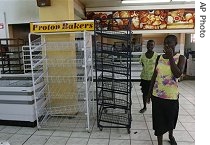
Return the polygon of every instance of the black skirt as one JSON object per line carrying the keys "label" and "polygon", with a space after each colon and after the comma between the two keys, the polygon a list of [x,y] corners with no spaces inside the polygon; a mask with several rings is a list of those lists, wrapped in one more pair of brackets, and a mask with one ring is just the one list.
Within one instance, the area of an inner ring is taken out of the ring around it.
{"label": "black skirt", "polygon": [[179,101],[177,100],[172,100],[164,99],[153,96],[152,97],[152,114],[153,124],[153,128],[155,131],[155,135],[158,136],[162,135],[168,131],[175,129],[178,117],[179,107]]}

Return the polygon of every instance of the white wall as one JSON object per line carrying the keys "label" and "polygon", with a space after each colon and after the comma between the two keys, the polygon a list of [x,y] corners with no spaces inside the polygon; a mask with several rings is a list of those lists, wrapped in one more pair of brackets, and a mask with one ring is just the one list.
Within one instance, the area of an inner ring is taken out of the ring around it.
{"label": "white wall", "polygon": [[36,0],[0,0],[0,13],[4,13],[5,11],[6,16],[6,20],[7,24],[12,24],[27,23],[35,21],[38,21],[39,15],[38,6],[37,8]]}
{"label": "white wall", "polygon": [[74,0],[74,6],[75,20],[80,20],[85,18],[85,9],[84,5],[80,4],[82,3],[77,0]]}
{"label": "white wall", "polygon": [[5,25],[5,14],[2,12],[0,12],[0,38],[7,38],[8,35],[7,30],[7,25]]}

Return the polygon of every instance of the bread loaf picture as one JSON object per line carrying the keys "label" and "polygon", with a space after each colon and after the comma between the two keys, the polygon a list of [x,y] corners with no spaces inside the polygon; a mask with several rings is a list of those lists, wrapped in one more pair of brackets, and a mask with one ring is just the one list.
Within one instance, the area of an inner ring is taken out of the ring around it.
{"label": "bread loaf picture", "polygon": [[[109,18],[112,18],[112,12],[87,12],[86,16],[88,20],[89,19],[93,19],[91,20],[97,19],[99,19],[95,21],[98,22],[97,24],[98,26],[100,21],[100,23],[101,27],[102,25],[103,30],[108,30],[109,24],[110,26],[110,22]],[[98,20],[100,19],[103,21]]]}
{"label": "bread loaf picture", "polygon": [[168,14],[167,23],[167,29],[193,29],[195,24],[195,10],[193,9],[178,9],[176,10],[169,10]]}
{"label": "bread loaf picture", "polygon": [[140,24],[140,29],[166,29],[167,17],[167,10],[143,10],[139,12]]}

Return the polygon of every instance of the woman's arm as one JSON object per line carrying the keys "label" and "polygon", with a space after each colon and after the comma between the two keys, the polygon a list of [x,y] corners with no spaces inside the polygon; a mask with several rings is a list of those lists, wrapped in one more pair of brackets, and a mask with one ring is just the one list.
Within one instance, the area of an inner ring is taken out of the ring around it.
{"label": "woman's arm", "polygon": [[179,59],[178,64],[176,64],[173,58],[173,50],[171,48],[167,48],[166,50],[165,48],[165,53],[169,59],[170,63],[170,67],[173,75],[175,76],[173,77],[179,78],[182,74],[184,70],[186,59],[183,55],[180,55]]}
{"label": "woman's arm", "polygon": [[172,58],[169,59],[170,62],[171,70],[173,74],[176,78],[179,78],[183,73],[185,65],[186,60],[184,56],[182,55],[180,55],[179,59],[178,64],[175,64],[174,59]]}

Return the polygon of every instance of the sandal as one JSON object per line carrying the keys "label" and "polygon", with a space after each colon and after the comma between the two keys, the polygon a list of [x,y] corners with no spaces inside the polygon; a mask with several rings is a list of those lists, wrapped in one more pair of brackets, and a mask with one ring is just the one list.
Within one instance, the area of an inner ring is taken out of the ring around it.
{"label": "sandal", "polygon": [[174,137],[170,138],[169,144],[170,143],[172,145],[177,145],[177,143]]}
{"label": "sandal", "polygon": [[138,112],[143,113],[148,109],[144,108],[142,109]]}

